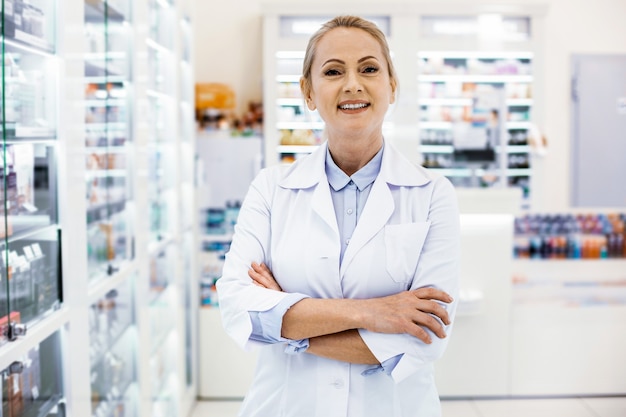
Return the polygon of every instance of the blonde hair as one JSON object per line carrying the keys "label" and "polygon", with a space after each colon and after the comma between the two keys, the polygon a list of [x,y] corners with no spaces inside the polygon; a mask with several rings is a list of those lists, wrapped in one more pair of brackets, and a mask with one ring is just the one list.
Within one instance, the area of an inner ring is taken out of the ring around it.
{"label": "blonde hair", "polygon": [[303,94],[306,98],[311,89],[311,73],[312,65],[316,52],[317,45],[323,36],[332,30],[338,28],[354,28],[363,30],[372,36],[379,44],[386,60],[392,91],[396,90],[398,83],[396,72],[392,62],[389,47],[384,33],[372,22],[357,16],[347,15],[338,16],[323,24],[310,38],[305,53],[302,74],[300,81],[300,86]]}

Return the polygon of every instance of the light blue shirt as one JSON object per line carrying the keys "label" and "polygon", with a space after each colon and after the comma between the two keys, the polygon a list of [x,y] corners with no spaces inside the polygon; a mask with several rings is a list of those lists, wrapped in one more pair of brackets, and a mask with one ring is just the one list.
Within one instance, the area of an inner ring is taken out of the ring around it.
{"label": "light blue shirt", "polygon": [[[364,167],[351,176],[343,172],[335,163],[327,149],[325,163],[325,170],[329,184],[341,242],[340,263],[348,246],[366,202],[373,184],[380,170],[382,159],[383,147]],[[287,310],[294,304],[307,296],[303,294],[291,293],[272,309],[261,312],[250,312],[253,330],[250,337],[255,340],[270,343],[284,342],[288,344],[285,352],[293,354],[305,351],[308,347],[308,339],[296,340],[285,339],[281,335],[282,318]],[[384,371],[389,374],[400,360],[401,354],[386,361],[382,365],[366,370],[363,374],[368,375],[375,372]]]}

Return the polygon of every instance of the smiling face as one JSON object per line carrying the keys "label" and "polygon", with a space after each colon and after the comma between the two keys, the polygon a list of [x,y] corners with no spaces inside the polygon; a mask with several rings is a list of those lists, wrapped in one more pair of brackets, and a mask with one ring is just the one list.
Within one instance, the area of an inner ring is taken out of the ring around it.
{"label": "smiling face", "polygon": [[311,68],[310,82],[302,84],[304,96],[309,109],[318,111],[325,122],[329,140],[353,137],[365,140],[382,140],[382,124],[389,105],[395,101],[395,84],[390,77],[387,60],[378,41],[363,29],[339,27],[331,30],[324,34],[317,44]]}

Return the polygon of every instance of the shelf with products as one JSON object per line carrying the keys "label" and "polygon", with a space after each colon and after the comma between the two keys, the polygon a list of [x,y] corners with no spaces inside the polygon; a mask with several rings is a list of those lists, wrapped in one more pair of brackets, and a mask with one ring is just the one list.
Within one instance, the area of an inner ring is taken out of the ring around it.
{"label": "shelf with products", "polygon": [[134,208],[131,182],[132,156],[133,149],[131,132],[130,97],[132,86],[130,67],[130,52],[128,39],[131,35],[130,6],[127,1],[101,2],[93,0],[85,2],[84,16],[85,50],[84,58],[85,118],[85,172],[88,257],[88,273],[92,283],[115,274],[126,264],[131,261],[133,232],[130,228]]}
{"label": "shelf with products", "polygon": [[[109,415],[152,416],[149,382],[148,344],[138,339],[149,331],[150,322],[141,316],[150,304],[146,289],[149,285],[147,244],[149,231],[138,212],[149,206],[146,193],[135,194],[142,185],[138,179],[149,172],[135,141],[142,131],[140,114],[147,109],[136,94],[146,95],[145,80],[150,78],[153,67],[142,67],[143,51],[147,51],[144,27],[148,27],[150,0],[89,0],[60,8],[54,0],[5,1],[2,44],[2,116],[0,120],[3,145],[0,160],[2,210],[0,284],[0,372],[4,389],[2,416],[105,416]],[[193,93],[186,92],[186,106],[182,97],[182,72],[193,67],[190,55],[185,65],[175,66],[166,82],[181,88],[168,90],[181,109],[167,135],[177,139],[176,126],[187,127],[187,141],[192,142],[193,117],[188,107]],[[176,408],[169,408],[169,415],[186,415],[191,403],[175,384],[169,392]],[[192,385],[196,369],[188,363],[183,365],[177,349],[167,352],[172,372],[186,367]],[[178,203],[181,184],[173,179],[165,183],[169,200]],[[177,16],[185,1],[156,2],[169,13]],[[178,335],[188,337],[194,326],[179,331],[180,317],[174,313],[172,344]],[[169,312],[181,310],[183,300],[174,284]],[[174,49],[181,35],[175,31],[158,35]],[[170,262],[174,282],[183,281],[176,256]],[[176,159],[180,153],[176,145],[160,149]],[[167,243],[179,242],[177,234],[185,225],[176,226]],[[191,21],[186,19],[188,37],[192,35]],[[191,250],[186,264],[196,263]],[[185,195],[195,197],[193,187]],[[194,175],[185,174],[188,183]]]}
{"label": "shelf with products", "polygon": [[149,72],[147,91],[149,107],[150,129],[147,148],[150,177],[154,179],[149,184],[150,216],[152,239],[157,241],[171,236],[175,223],[175,204],[176,198],[174,191],[177,184],[176,155],[176,130],[177,121],[176,117],[178,105],[175,101],[175,86],[172,77],[176,67],[170,39],[157,33],[157,23],[170,20],[166,11],[160,4],[155,4],[150,13],[151,33],[147,43]]}
{"label": "shelf with products", "polygon": [[[297,146],[301,147],[310,146],[317,146],[323,142],[323,133],[324,125],[317,111],[309,111],[302,97],[299,84],[303,61],[306,38],[299,37],[295,33],[287,34],[280,25],[289,24],[279,20],[272,25],[266,25],[266,32],[272,30],[271,41],[266,33],[264,40],[266,46],[264,58],[265,73],[274,81],[264,86],[264,100],[266,104],[264,119],[265,163],[271,165],[278,163],[290,163],[298,156],[284,147]],[[295,20],[306,20],[306,17],[290,17]],[[310,149],[300,148],[305,155]]]}
{"label": "shelf with products", "polygon": [[[9,400],[3,395],[3,408],[17,416],[24,412],[46,412],[48,405],[43,403],[37,394],[48,389],[33,379],[40,372],[38,349],[55,330],[47,328],[68,320],[61,312],[61,241],[57,204],[57,165],[58,150],[57,112],[58,80],[60,75],[61,61],[57,55],[54,34],[53,8],[50,2],[40,2],[37,6],[26,4],[4,10],[2,46],[2,112],[0,119],[2,150],[0,157],[0,251],[0,352],[3,386],[7,387]],[[22,372],[30,379],[24,382]],[[61,390],[55,404],[61,399]]]}
{"label": "shelf with products", "polygon": [[5,40],[4,75],[4,107],[2,129],[4,140],[25,140],[55,138],[56,134],[56,116],[54,102],[49,98],[55,95],[54,80],[58,73],[58,60],[54,55]]}
{"label": "shelf with products", "polygon": [[[507,186],[519,186],[524,190],[525,198],[529,197],[529,179],[532,174],[530,163],[530,150],[527,139],[528,131],[532,126],[531,122],[533,105],[532,86],[534,81],[532,71],[533,54],[528,52],[447,51],[431,51],[418,53],[418,104],[420,108],[420,151],[423,155],[424,165],[431,168],[446,168],[444,175],[454,178],[465,178],[465,174],[449,175],[456,169],[466,169],[464,161],[455,161],[453,154],[459,138],[458,126],[464,122],[476,126],[477,108],[481,97],[490,94],[504,96],[490,105],[502,127],[499,136],[504,135],[505,140],[500,140],[496,147],[497,158],[493,161],[491,171],[496,175],[500,172]],[[497,183],[489,180],[481,180],[480,185],[487,186]],[[472,185],[466,181],[455,180],[457,185]],[[504,117],[500,117],[501,112],[505,112]],[[485,169],[490,164],[484,163]]]}
{"label": "shelf with products", "polygon": [[141,250],[141,266],[147,278],[145,301],[147,307],[143,340],[148,350],[140,361],[144,368],[143,377],[149,383],[142,391],[146,413],[151,416],[186,415],[194,398],[188,394],[195,389],[195,377],[193,347],[189,345],[193,339],[195,306],[189,291],[198,289],[190,285],[191,275],[184,275],[184,271],[195,268],[196,252],[182,250],[193,239],[195,188],[193,125],[193,71],[190,40],[192,34],[188,12],[183,2],[165,1],[147,1],[141,13],[146,19],[146,31],[138,52],[141,59],[139,66],[147,72],[142,75],[137,120],[139,141],[138,160],[142,172],[138,190],[145,199],[141,210],[143,217],[141,223],[147,232]]}
{"label": "shelf with products", "polygon": [[515,261],[513,278],[516,300],[519,305],[538,305],[562,307],[577,307],[611,305],[626,306],[626,214],[615,212],[607,213],[590,213],[526,214],[515,219],[515,229],[513,255]]}
{"label": "shelf with products", "polygon": [[[593,213],[572,212],[568,213],[527,214],[516,218],[512,268],[511,323],[512,327],[511,394],[516,395],[613,395],[626,392],[623,376],[626,371],[626,363],[614,360],[626,347],[626,324],[618,318],[626,315],[626,253],[624,245],[626,214],[617,212],[597,212]],[[594,358],[593,364],[581,360],[581,358]],[[603,339],[608,343],[597,343]]]}
{"label": "shelf with products", "polygon": [[[285,149],[285,147],[299,146],[302,154],[323,142],[323,134],[324,124],[317,111],[312,111],[308,109],[301,94],[299,82],[304,53],[295,51],[276,51],[276,68],[277,72],[276,79],[276,121],[275,126],[278,133],[278,145],[276,149],[281,162],[292,162],[292,149]],[[312,148],[305,149],[306,145]]]}
{"label": "shelf with products", "polygon": [[215,283],[221,276],[226,253],[229,251],[233,236],[234,230],[241,205],[240,201],[228,201],[225,207],[212,207],[202,210],[203,222],[200,226],[202,233],[200,237],[199,270],[200,305],[203,307],[217,306],[218,303]]}
{"label": "shelf with products", "polygon": [[202,246],[202,250],[199,257],[200,273],[200,305],[203,307],[216,307],[218,304],[217,292],[215,287],[216,281],[222,276],[222,270],[226,254],[230,248],[231,240],[229,236],[224,236],[224,239],[218,239],[207,241],[203,241]]}
{"label": "shelf with products", "polygon": [[4,28],[3,35],[6,37],[5,44],[12,42],[23,44],[44,51],[53,53],[55,50],[55,44],[54,39],[56,26],[54,21],[55,17],[54,3],[49,1],[38,2],[35,4],[16,0],[6,5],[4,13]]}
{"label": "shelf with products", "polygon": [[[32,233],[18,240],[2,245],[2,275],[7,278],[6,291],[0,299],[0,307],[4,313],[3,318],[9,317],[11,322],[23,324],[28,329],[47,315],[59,308],[61,300],[61,290],[59,280],[60,266],[60,255],[59,232],[56,227],[49,227]],[[11,332],[3,333],[2,338],[12,339]]]}
{"label": "shelf with products", "polygon": [[61,371],[63,364],[63,356],[61,350],[61,335],[57,332],[52,334],[38,344],[19,356],[9,365],[0,371],[0,376],[3,388],[2,415],[7,416],[53,416],[64,415],[65,405],[63,398],[63,375]]}
{"label": "shelf with products", "polygon": [[517,218],[515,222],[515,241],[514,254],[515,258],[538,260],[626,258],[626,214],[618,212],[594,213],[571,213],[556,213],[550,214],[538,213],[526,214]]}

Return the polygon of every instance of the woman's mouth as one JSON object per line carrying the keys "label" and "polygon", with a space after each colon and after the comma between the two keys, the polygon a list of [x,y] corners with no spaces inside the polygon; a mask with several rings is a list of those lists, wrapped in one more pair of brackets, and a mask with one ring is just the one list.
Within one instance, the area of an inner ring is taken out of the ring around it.
{"label": "woman's mouth", "polygon": [[346,104],[342,104],[338,106],[339,109],[344,110],[357,110],[368,107],[371,104],[367,103],[348,103]]}

